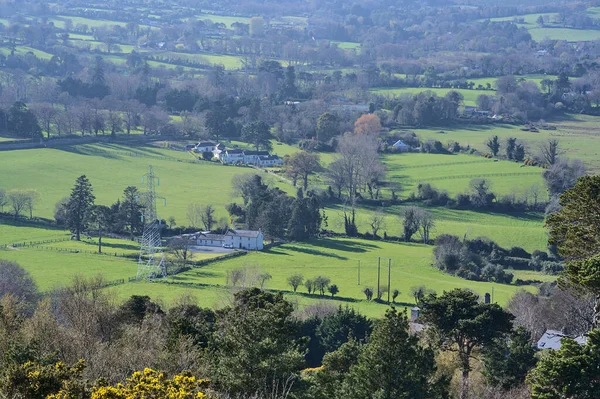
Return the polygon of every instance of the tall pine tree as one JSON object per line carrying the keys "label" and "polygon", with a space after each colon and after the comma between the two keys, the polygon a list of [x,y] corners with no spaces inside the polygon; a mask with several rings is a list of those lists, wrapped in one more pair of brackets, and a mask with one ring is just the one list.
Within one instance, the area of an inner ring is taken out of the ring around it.
{"label": "tall pine tree", "polygon": [[95,198],[91,184],[85,175],[83,175],[77,178],[75,185],[72,190],[69,200],[66,207],[67,211],[67,227],[75,234],[78,241],[80,240],[80,234],[87,226],[90,212],[94,204]]}
{"label": "tall pine tree", "polygon": [[120,206],[121,219],[130,235],[131,240],[135,239],[133,235],[143,229],[142,214],[142,205],[139,203],[138,198],[139,193],[137,188],[133,186],[129,186],[124,190],[123,197],[123,201]]}

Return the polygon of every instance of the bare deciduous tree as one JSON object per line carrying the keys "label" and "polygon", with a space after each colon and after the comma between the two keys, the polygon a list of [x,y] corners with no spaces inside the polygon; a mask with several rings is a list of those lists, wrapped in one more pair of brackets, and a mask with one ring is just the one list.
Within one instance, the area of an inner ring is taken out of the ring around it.
{"label": "bare deciduous tree", "polygon": [[193,257],[193,253],[190,248],[194,245],[193,241],[185,237],[178,237],[171,240],[168,247],[170,252],[173,256],[175,258],[175,262],[181,266],[181,267],[185,267],[188,263]]}
{"label": "bare deciduous tree", "polygon": [[554,165],[557,161],[558,157],[559,145],[559,141],[556,139],[550,139],[540,145],[540,156],[542,163],[545,163],[549,165]]}
{"label": "bare deciduous tree", "polygon": [[333,162],[330,166],[330,179],[333,185],[346,190],[347,194],[349,198],[355,198],[357,193],[366,189],[367,184],[376,181],[382,177],[384,173],[384,168],[379,160],[378,153],[379,144],[376,137],[372,135],[356,135],[347,133],[340,138],[337,149],[337,153]]}
{"label": "bare deciduous tree", "polygon": [[202,206],[200,217],[206,231],[210,231],[215,223],[216,223],[216,220],[214,215],[215,211],[214,207],[211,205],[207,205],[203,207]]}
{"label": "bare deciduous tree", "polygon": [[22,190],[12,189],[14,190],[9,190],[7,195],[15,218],[19,216],[27,206],[29,200],[29,196],[26,190]]}
{"label": "bare deciduous tree", "polygon": [[379,209],[371,215],[371,219],[369,224],[371,228],[371,231],[374,237],[376,237],[378,232],[383,228],[385,228],[385,215],[381,209]]}

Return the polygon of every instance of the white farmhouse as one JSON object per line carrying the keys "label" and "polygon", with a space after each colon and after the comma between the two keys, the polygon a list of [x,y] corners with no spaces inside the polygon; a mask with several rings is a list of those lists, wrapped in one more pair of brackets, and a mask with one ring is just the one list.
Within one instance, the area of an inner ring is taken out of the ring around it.
{"label": "white farmhouse", "polygon": [[270,152],[264,151],[263,151],[244,150],[244,163],[247,164],[254,165],[258,165],[260,160],[261,155],[262,156],[268,156]]}
{"label": "white farmhouse", "polygon": [[243,230],[237,230],[229,229],[225,235],[225,246],[236,249],[257,250],[262,250],[264,237],[261,231]]}
{"label": "white farmhouse", "polygon": [[197,153],[212,152],[215,150],[216,144],[217,143],[209,142],[199,142],[195,147],[195,152]]}
{"label": "white farmhouse", "polygon": [[257,162],[257,166],[265,167],[278,166],[283,165],[283,160],[277,155],[261,155],[258,160]]}
{"label": "white farmhouse", "polygon": [[244,150],[234,149],[232,150],[227,150],[223,151],[219,154],[219,158],[223,164],[236,164],[241,163],[241,164],[245,163],[245,159]]}

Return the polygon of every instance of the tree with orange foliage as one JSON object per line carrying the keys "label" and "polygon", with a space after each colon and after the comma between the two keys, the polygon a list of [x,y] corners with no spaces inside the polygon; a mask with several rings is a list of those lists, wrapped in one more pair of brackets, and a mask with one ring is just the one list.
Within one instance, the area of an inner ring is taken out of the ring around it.
{"label": "tree with orange foliage", "polygon": [[354,134],[378,134],[381,130],[382,126],[380,120],[378,116],[374,114],[362,114],[356,121],[354,125]]}

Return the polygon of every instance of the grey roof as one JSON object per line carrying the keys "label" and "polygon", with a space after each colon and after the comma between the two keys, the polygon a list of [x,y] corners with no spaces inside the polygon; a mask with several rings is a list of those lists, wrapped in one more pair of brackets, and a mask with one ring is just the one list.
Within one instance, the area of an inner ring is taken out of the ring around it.
{"label": "grey roof", "polygon": [[196,145],[199,147],[215,146],[216,144],[212,142],[200,142]]}
{"label": "grey roof", "polygon": [[229,150],[229,149],[225,151],[229,154],[243,154],[244,152],[243,150],[237,149],[233,149]]}
{"label": "grey roof", "polygon": [[275,160],[279,159],[279,156],[277,155],[260,155],[259,158],[261,160]]}
{"label": "grey roof", "polygon": [[231,229],[227,231],[226,235],[229,236],[247,237],[250,238],[257,238],[260,233],[260,231],[245,230],[235,230]]}
{"label": "grey roof", "polygon": [[[554,330],[547,330],[539,340],[538,339],[537,346],[538,349],[550,349],[557,350],[561,348],[561,338],[573,338],[568,335],[564,334],[560,331]],[[573,339],[580,345],[584,345],[587,341],[587,337],[583,336],[579,336],[574,338]]]}
{"label": "grey roof", "polygon": [[402,141],[403,140],[399,140],[397,141],[392,145],[395,147],[407,147],[409,146]]}
{"label": "grey roof", "polygon": [[262,151],[248,150],[244,150],[244,154],[247,155],[252,155],[265,156],[269,155],[269,152],[267,151]]}
{"label": "grey roof", "polygon": [[197,239],[202,239],[217,240],[224,241],[225,239],[225,235],[219,234],[215,234],[208,232],[209,233],[203,232],[199,234]]}

